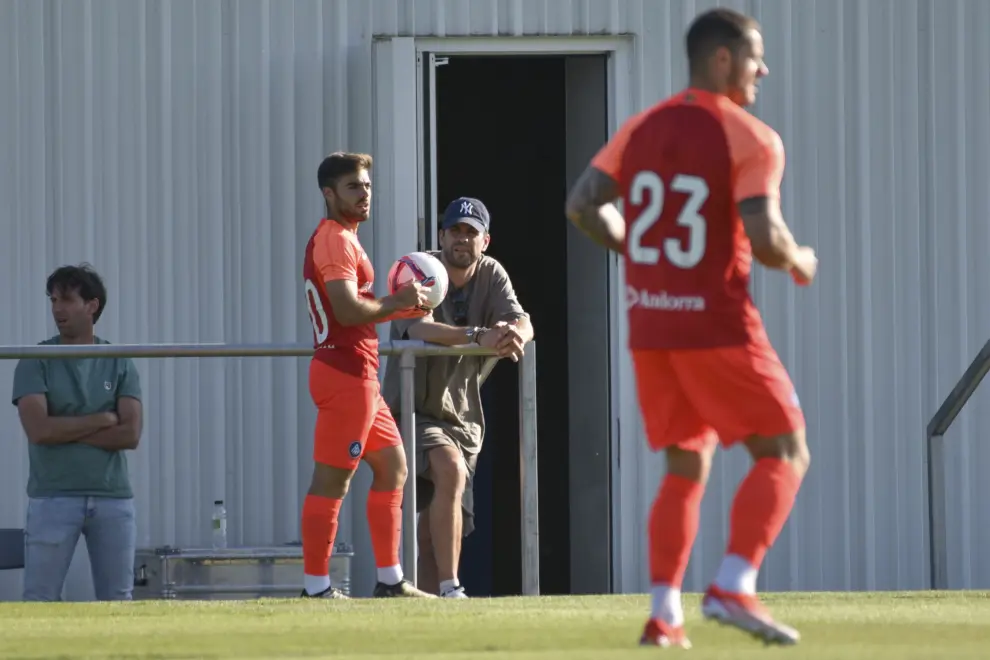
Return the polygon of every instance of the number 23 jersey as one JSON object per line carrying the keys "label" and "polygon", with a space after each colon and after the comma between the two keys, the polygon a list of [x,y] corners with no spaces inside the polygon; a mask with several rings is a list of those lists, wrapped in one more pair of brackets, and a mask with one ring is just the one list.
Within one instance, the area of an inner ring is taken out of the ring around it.
{"label": "number 23 jersey", "polygon": [[720,347],[767,341],[762,321],[749,293],[752,252],[736,203],[747,198],[764,196],[779,199],[785,152],[778,133],[726,97],[689,88],[629,119],[590,164],[618,182],[627,226],[624,259],[630,349],[675,349]]}

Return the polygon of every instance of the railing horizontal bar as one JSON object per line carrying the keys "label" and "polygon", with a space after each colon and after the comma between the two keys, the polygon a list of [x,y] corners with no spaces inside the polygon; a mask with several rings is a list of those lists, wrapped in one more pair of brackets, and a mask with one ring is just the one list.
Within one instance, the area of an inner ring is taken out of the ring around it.
{"label": "railing horizontal bar", "polygon": [[[42,358],[46,359],[106,357],[150,358],[261,357],[313,356],[314,348],[306,344],[268,344],[179,343],[175,344],[144,344],[24,345],[0,346],[0,359]],[[521,457],[523,594],[539,595],[539,546],[538,509],[535,342],[530,342],[520,366],[520,437]],[[497,356],[496,350],[474,345],[444,346],[413,340],[379,341],[379,355],[458,356],[462,355]],[[403,443],[411,471],[415,474],[415,418],[413,396],[415,361],[407,357],[402,364],[402,401],[401,420]],[[404,508],[403,551],[404,567],[414,582],[416,578],[416,479],[407,480],[405,491],[410,506]],[[492,364],[485,367],[489,372]]]}
{"label": "railing horizontal bar", "polygon": [[[213,357],[262,357],[311,356],[314,352],[313,346],[304,344],[235,344],[213,343],[189,343],[185,344],[139,344],[27,345],[0,346],[0,359],[43,358],[47,359],[102,357],[158,358]],[[416,356],[496,355],[495,350],[475,345],[443,346],[412,340],[398,340],[379,342],[379,355],[399,355],[402,351],[411,350]]]}

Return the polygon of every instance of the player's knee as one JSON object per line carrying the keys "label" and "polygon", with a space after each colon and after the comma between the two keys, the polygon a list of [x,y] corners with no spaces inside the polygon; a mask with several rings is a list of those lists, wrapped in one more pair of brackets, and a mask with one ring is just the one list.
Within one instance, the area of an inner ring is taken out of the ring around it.
{"label": "player's knee", "polygon": [[793,432],[769,438],[751,438],[746,444],[754,460],[759,460],[763,458],[776,458],[788,462],[800,476],[804,476],[810,466],[811,456],[806,440],[805,429],[800,429]]}
{"label": "player's knee", "polygon": [[667,474],[674,475],[703,484],[707,483],[715,447],[705,448],[699,451],[687,450],[677,447],[669,447],[666,451],[666,468]]}
{"label": "player's knee", "polygon": [[404,487],[408,472],[404,449],[400,446],[394,446],[365,454],[364,459],[372,469],[373,475],[373,487],[377,490],[397,490]]}
{"label": "player's knee", "polygon": [[435,448],[429,452],[429,462],[430,476],[435,488],[436,494],[445,497],[456,497],[463,493],[466,485],[467,471],[464,461],[459,451],[453,447],[446,446]]}
{"label": "player's knee", "polygon": [[355,470],[336,467],[316,462],[314,469],[309,490],[309,494],[336,499],[343,499],[349,489],[350,482]]}

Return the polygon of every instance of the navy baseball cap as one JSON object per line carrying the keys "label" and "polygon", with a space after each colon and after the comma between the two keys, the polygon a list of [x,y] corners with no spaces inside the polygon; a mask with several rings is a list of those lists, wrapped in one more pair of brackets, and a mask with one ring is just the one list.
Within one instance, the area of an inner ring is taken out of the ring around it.
{"label": "navy baseball cap", "polygon": [[473,227],[482,233],[488,233],[490,224],[490,218],[488,210],[479,199],[467,197],[459,197],[451,202],[445,210],[441,226],[444,230],[448,229],[459,223],[464,223]]}

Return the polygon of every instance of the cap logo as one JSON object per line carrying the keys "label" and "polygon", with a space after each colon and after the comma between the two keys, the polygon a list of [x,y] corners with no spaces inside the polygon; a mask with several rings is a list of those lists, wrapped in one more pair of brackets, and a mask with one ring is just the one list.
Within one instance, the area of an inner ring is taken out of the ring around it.
{"label": "cap logo", "polygon": [[469,202],[465,201],[461,203],[460,212],[468,216],[473,216],[474,214],[473,204]]}

